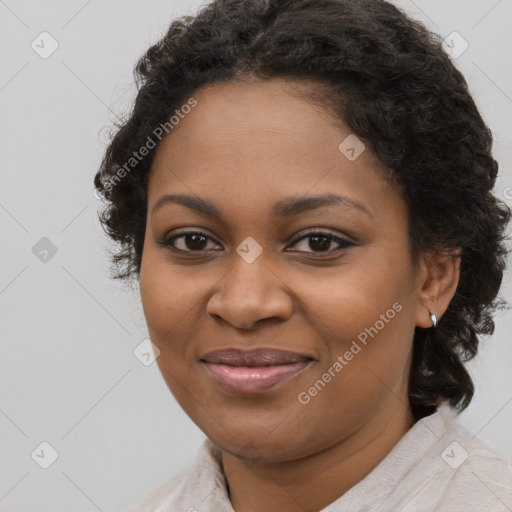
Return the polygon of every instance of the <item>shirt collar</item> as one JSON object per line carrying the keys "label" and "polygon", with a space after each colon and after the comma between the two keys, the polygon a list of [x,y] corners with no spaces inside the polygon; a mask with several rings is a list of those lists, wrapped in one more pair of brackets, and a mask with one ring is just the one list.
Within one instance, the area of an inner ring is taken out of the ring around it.
{"label": "shirt collar", "polygon": [[[234,512],[228,494],[227,483],[222,464],[221,451],[206,437],[200,446],[193,461],[177,488],[162,505],[161,511],[182,510],[188,512]],[[363,498],[374,481],[379,480],[379,473],[384,472],[389,477],[388,466],[395,464],[395,460],[405,458],[404,450],[410,442],[412,436],[417,436],[414,442],[416,451],[426,452],[442,432],[444,427],[456,416],[455,411],[446,403],[442,403],[432,415],[423,418],[416,422],[410,430],[406,433],[383,461],[368,475],[360,482],[350,489],[341,497],[323,510],[327,512],[335,509],[346,502],[354,505]],[[404,471],[408,471],[407,462],[413,466],[415,457],[411,457],[409,448],[407,448],[408,455],[402,464]],[[400,475],[394,473],[393,478],[400,479]]]}

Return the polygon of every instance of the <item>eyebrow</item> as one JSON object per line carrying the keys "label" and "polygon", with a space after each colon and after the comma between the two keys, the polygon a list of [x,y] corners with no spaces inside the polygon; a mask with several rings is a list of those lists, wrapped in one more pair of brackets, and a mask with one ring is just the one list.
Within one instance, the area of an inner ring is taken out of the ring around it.
{"label": "eyebrow", "polygon": [[[336,205],[359,210],[374,219],[373,214],[365,205],[358,201],[349,197],[330,193],[321,195],[306,197],[291,197],[280,200],[273,206],[273,214],[281,218],[287,218],[308,211],[323,207]],[[183,194],[168,194],[160,197],[156,202],[152,208],[152,213],[166,204],[178,204],[195,210],[209,216],[224,220],[224,216],[221,210],[211,202],[201,198]]]}

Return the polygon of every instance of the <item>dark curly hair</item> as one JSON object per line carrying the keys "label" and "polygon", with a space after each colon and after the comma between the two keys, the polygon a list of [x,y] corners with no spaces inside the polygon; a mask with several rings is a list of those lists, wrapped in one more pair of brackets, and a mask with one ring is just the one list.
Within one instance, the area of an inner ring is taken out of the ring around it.
{"label": "dark curly hair", "polygon": [[[133,159],[139,149],[154,142],[155,130],[186,105],[194,91],[207,84],[232,80],[286,78],[311,84],[306,98],[322,106],[366,142],[388,171],[387,178],[402,191],[408,206],[412,260],[417,265],[419,254],[460,251],[460,277],[456,293],[435,329],[415,328],[408,400],[417,419],[432,413],[443,399],[460,412],[471,402],[475,388],[464,364],[477,354],[480,334],[492,335],[494,331],[493,311],[508,304],[498,296],[508,253],[505,234],[511,213],[507,205],[492,194],[499,166],[491,155],[492,135],[478,111],[465,80],[443,49],[442,39],[384,0],[213,0],[193,16],[183,16],[173,21],[164,37],[148,49],[138,61],[134,71],[138,92],[132,111],[124,124],[117,124],[93,183],[106,204],[99,214],[100,223],[119,249],[111,254],[113,278],[129,281],[139,276],[146,222],[148,177],[156,149],[152,148],[144,158]],[[133,171],[125,165],[131,160]]]}

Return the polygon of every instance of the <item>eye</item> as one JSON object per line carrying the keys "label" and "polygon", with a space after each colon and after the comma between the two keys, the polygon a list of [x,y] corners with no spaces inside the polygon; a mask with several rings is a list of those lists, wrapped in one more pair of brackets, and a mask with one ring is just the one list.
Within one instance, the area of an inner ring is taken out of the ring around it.
{"label": "eye", "polygon": [[[158,244],[165,247],[169,246],[177,251],[186,252],[200,252],[205,249],[205,241],[211,238],[201,231],[186,231],[179,234],[157,241]],[[179,240],[181,247],[177,247],[175,242]]]}
{"label": "eye", "polygon": [[[308,248],[313,250],[311,251],[298,251],[301,252],[319,252],[323,253],[328,252],[335,252],[343,250],[356,244],[342,238],[335,236],[328,232],[318,231],[312,231],[301,237],[296,240],[293,245],[296,245],[303,240],[309,239],[309,242],[303,244]],[[330,249],[332,242],[336,242],[339,246],[338,248]]]}
{"label": "eye", "polygon": [[[297,252],[311,252],[316,253],[335,252],[343,250],[356,244],[327,232],[315,230],[310,232],[294,241],[292,246],[304,240],[309,239],[306,249],[312,249],[311,251],[303,250]],[[170,247],[176,251],[193,253],[192,252],[200,253],[207,250],[207,241],[212,239],[202,231],[185,231],[171,237],[167,237],[156,242],[163,247]],[[333,242],[337,243],[340,247],[333,249],[329,248]]]}

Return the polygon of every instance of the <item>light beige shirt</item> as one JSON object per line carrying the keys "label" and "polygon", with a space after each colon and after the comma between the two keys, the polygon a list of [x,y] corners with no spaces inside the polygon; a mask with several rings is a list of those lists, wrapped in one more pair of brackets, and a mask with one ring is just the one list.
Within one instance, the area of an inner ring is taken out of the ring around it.
{"label": "light beige shirt", "polygon": [[[509,462],[495,453],[458,423],[456,412],[444,403],[431,415],[416,422],[391,451],[367,476],[320,512],[512,512],[512,467]],[[199,448],[195,458],[188,468],[156,489],[142,500],[123,512],[234,512],[227,493],[225,477],[220,464],[220,451],[209,439],[205,439]]]}

